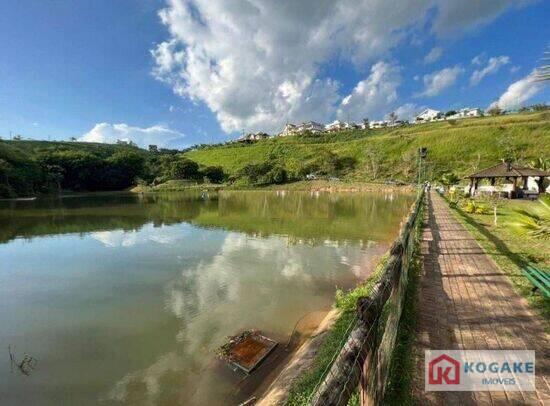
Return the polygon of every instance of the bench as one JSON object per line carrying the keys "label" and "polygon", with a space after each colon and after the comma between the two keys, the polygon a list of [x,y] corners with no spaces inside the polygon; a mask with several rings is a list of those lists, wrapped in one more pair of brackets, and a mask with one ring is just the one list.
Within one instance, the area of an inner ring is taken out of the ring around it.
{"label": "bench", "polygon": [[550,272],[543,270],[539,269],[532,265],[527,265],[522,271],[523,273],[529,280],[533,285],[533,292],[539,289],[546,297],[550,297]]}

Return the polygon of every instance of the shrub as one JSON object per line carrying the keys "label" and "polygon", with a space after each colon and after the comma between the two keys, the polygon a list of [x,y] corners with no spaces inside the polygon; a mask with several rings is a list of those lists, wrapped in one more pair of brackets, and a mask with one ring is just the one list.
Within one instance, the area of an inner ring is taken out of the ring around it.
{"label": "shrub", "polygon": [[224,180],[226,176],[224,172],[222,167],[218,166],[210,166],[205,168],[202,172],[203,176],[207,178],[209,182],[214,183],[222,183]]}
{"label": "shrub", "polygon": [[179,158],[171,163],[169,172],[172,179],[181,179],[179,180],[188,179],[197,179],[199,176],[199,167],[197,163],[189,159],[185,158]]}

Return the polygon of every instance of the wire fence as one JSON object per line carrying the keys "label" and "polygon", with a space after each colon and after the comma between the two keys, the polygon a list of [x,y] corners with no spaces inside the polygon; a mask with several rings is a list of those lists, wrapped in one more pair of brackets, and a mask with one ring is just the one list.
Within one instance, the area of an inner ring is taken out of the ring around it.
{"label": "wire fence", "polygon": [[359,386],[361,404],[380,404],[383,398],[388,378],[389,365],[395,343],[412,261],[418,233],[425,191],[421,188],[406,222],[402,227],[399,236],[390,249],[390,256],[380,279],[373,289],[369,296],[358,300],[356,313],[348,325],[346,333],[336,350],[331,361],[321,376],[308,400],[309,405],[346,405],[351,396]]}

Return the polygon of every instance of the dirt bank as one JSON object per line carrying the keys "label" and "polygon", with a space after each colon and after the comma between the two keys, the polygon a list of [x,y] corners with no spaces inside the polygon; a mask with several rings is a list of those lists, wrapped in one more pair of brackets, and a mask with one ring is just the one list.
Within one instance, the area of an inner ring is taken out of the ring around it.
{"label": "dirt bank", "polygon": [[261,396],[255,405],[266,406],[280,405],[284,404],[288,397],[290,387],[295,380],[311,367],[319,348],[323,341],[325,335],[330,329],[339,316],[339,310],[334,309],[329,311],[315,330],[309,339],[304,342],[294,353],[290,358],[282,370]]}

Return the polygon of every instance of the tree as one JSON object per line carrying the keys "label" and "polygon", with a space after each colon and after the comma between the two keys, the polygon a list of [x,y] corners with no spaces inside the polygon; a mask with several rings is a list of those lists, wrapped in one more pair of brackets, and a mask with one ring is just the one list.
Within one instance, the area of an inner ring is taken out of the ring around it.
{"label": "tree", "polygon": [[77,138],[73,136],[74,137],[70,137],[70,141],[72,142],[76,142],[77,140]]}
{"label": "tree", "polygon": [[135,179],[143,175],[145,168],[145,159],[142,154],[132,150],[123,149],[116,152],[105,160],[105,167],[103,171],[103,187],[110,190],[118,190],[126,188],[134,184]]}
{"label": "tree", "polygon": [[388,116],[388,119],[393,126],[398,119],[398,117],[396,113],[395,112],[391,112]]}
{"label": "tree", "polygon": [[46,174],[48,181],[53,182],[56,186],[59,193],[61,190],[61,185],[63,180],[64,174],[64,170],[61,166],[57,165],[46,165]]}
{"label": "tree", "polygon": [[445,113],[445,117],[448,117],[456,114],[458,113],[454,110],[450,110]]}
{"label": "tree", "polygon": [[42,167],[43,172],[47,173],[48,165],[56,165],[63,168],[64,176],[61,187],[72,190],[101,190],[103,187],[104,176],[103,171],[106,163],[98,156],[87,151],[73,150],[54,150],[52,151],[45,151],[38,156],[38,160]]}
{"label": "tree", "polygon": [[377,179],[379,173],[379,169],[381,160],[380,154],[370,145],[365,149],[366,163],[366,167],[367,171],[370,175],[373,180]]}
{"label": "tree", "polygon": [[10,163],[5,160],[0,158],[0,174],[4,179],[5,183],[8,187],[10,186],[9,179],[9,172],[11,171],[12,167]]}
{"label": "tree", "polygon": [[189,159],[185,158],[180,158],[170,163],[170,175],[172,179],[186,179],[188,180],[193,179],[197,179],[199,175],[199,165],[195,162]]}
{"label": "tree", "polygon": [[487,113],[492,116],[496,116],[501,115],[503,114],[503,110],[497,105],[494,105],[487,110]]}
{"label": "tree", "polygon": [[209,182],[214,183],[221,183],[223,182],[225,178],[225,174],[222,167],[218,166],[209,166],[211,167],[206,167],[202,172],[203,176],[207,178]]}
{"label": "tree", "polygon": [[440,181],[443,185],[448,186],[454,185],[458,183],[460,179],[455,173],[451,172],[445,172],[441,177]]}

